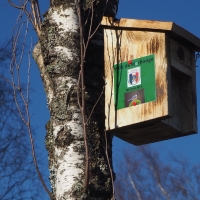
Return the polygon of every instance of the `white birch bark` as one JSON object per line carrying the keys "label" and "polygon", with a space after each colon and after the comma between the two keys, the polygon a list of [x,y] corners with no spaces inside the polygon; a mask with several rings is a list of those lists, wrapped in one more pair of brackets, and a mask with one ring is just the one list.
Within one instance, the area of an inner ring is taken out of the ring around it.
{"label": "white birch bark", "polygon": [[[75,2],[74,0],[63,1],[61,0],[51,1],[51,7],[45,15],[44,21],[42,27],[40,39],[34,50],[33,55],[39,67],[43,81],[51,117],[50,121],[46,125],[47,132],[46,141],[46,146],[49,153],[49,162],[50,178],[53,194],[56,200],[85,199],[112,199],[112,187],[108,162],[105,155],[104,115],[102,106],[103,104],[103,99],[96,109],[88,122],[88,135],[90,154],[89,188],[86,195],[84,192],[85,152],[83,134],[81,111],[78,105],[77,93],[78,89],[77,85],[80,67],[80,43],[78,21]],[[87,116],[89,115],[92,107],[95,103],[101,92],[103,87],[103,54],[103,45],[100,50],[94,45],[91,50],[92,54],[87,56],[89,57],[88,61],[86,81],[88,86],[86,89],[86,96]],[[90,64],[92,56],[100,56],[98,64],[94,66]],[[100,11],[105,10],[105,0],[103,4],[97,3],[96,11]],[[117,0],[110,0],[116,3],[112,5],[110,2],[111,13],[116,12]],[[98,70],[102,77],[97,78],[92,75]],[[108,143],[109,155],[111,155],[111,139]],[[98,13],[98,20],[101,20],[101,18]],[[95,84],[100,88],[94,88]],[[104,7],[98,8],[99,4]],[[101,79],[101,84],[97,81]],[[103,39],[101,35],[100,42]],[[100,65],[101,69],[97,69]]]}
{"label": "white birch bark", "polygon": [[[55,176],[56,176],[55,186],[56,190],[56,199],[66,199],[71,199],[70,196],[66,195],[69,190],[70,192],[77,179],[79,179],[79,174],[83,173],[82,169],[76,166],[83,166],[84,156],[85,155],[73,150],[78,146],[84,145],[80,141],[76,140],[69,145],[67,149],[63,149],[59,147],[55,147],[55,153],[56,163],[57,167]],[[67,32],[69,33],[74,32],[78,34],[79,30],[78,25],[78,21],[76,13],[75,8],[68,8],[64,9],[61,5],[60,8],[50,9],[48,13],[49,17],[49,23],[55,23],[59,29],[57,35],[64,37]],[[64,98],[63,104],[60,108],[67,106],[69,111],[71,111],[71,115],[70,119],[61,124],[57,120],[53,121],[53,137],[56,138],[60,137],[62,131],[67,131],[71,130],[70,134],[75,137],[82,137],[83,132],[82,127],[80,110],[77,105],[65,105],[67,99]],[[73,87],[77,88],[78,79],[64,76],[60,75],[55,81],[57,85],[57,91],[60,92],[61,98],[66,95],[66,98],[68,94]],[[71,49],[61,45],[62,43],[52,49],[64,60],[71,60],[75,59],[79,57],[78,53],[72,53]],[[62,113],[63,116],[58,117],[64,120],[66,113]],[[53,104],[49,98],[49,105]],[[52,96],[57,96],[56,94]],[[67,89],[66,91],[65,86]],[[66,108],[63,109],[66,110]]]}
{"label": "white birch bark", "polygon": [[[52,153],[49,158],[51,176],[50,178],[54,195],[57,200],[66,199],[72,199],[71,194],[73,191],[73,187],[79,187],[75,183],[80,179],[80,175],[85,173],[83,172],[84,160],[83,139],[82,120],[78,104],[74,104],[68,101],[73,92],[76,93],[78,77],[69,76],[63,72],[63,66],[58,63],[59,60],[64,61],[69,63],[79,59],[79,50],[74,51],[64,44],[61,39],[66,40],[65,35],[70,34],[74,34],[79,35],[78,21],[75,6],[75,4],[70,7],[65,8],[62,6],[50,8],[47,14],[46,19],[48,23],[49,38],[53,40],[48,42],[52,47],[48,49],[48,54],[57,58],[54,65],[53,63],[45,64],[41,54],[40,43],[35,48],[33,54],[41,71],[41,76],[43,77],[45,89],[47,94],[49,108],[51,115],[51,120],[49,123],[47,128],[49,132],[47,136],[47,146]],[[52,34],[50,33],[54,31],[50,27],[56,27],[56,32]],[[66,142],[68,145],[66,149],[65,145]]]}

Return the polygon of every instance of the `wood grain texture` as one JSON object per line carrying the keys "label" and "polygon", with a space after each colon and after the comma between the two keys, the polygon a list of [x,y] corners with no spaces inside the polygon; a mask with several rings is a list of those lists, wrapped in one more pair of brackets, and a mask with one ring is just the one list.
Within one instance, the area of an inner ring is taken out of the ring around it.
{"label": "wood grain texture", "polygon": [[[105,104],[106,122],[106,130],[114,129],[117,127],[119,128],[125,126],[142,122],[160,118],[165,118],[170,115],[169,104],[168,100],[169,96],[168,81],[170,81],[169,75],[169,71],[167,62],[166,51],[165,34],[161,33],[138,31],[112,30],[105,29],[104,35],[105,43],[105,77],[106,81],[105,96],[106,106]],[[146,56],[152,54],[156,55],[155,56],[156,87],[156,92],[157,96],[156,101],[146,103],[133,107],[126,108],[115,111],[114,99],[113,82],[113,66],[114,64]]]}
{"label": "wood grain texture", "polygon": [[136,30],[137,29],[149,31],[158,31],[169,32],[171,35],[172,36],[176,38],[181,38],[181,39],[186,41],[195,51],[200,51],[200,39],[193,34],[181,27],[173,22],[169,22],[152,20],[148,20],[130,19],[122,18],[118,20],[115,23],[112,18],[104,17],[103,18],[101,24],[104,28],[109,28],[111,27],[123,29],[132,29]]}
{"label": "wood grain texture", "polygon": [[195,53],[191,51],[192,68],[192,112],[193,124],[192,129],[193,127],[192,131],[193,133],[197,133],[198,131],[197,116],[197,100],[196,85],[196,68]]}
{"label": "wood grain texture", "polygon": [[191,60],[191,56],[190,49],[176,41],[172,39],[170,39],[170,50],[171,58],[173,59],[177,62],[178,62],[182,65],[191,70],[192,66]]}
{"label": "wood grain texture", "polygon": [[[109,18],[104,18],[102,22],[104,28],[104,49],[105,71],[105,79],[106,83],[105,92],[105,111],[106,119],[105,123],[107,131],[128,142],[136,145],[140,145],[184,136],[197,133],[197,111],[196,88],[195,50],[200,50],[200,43],[198,38],[175,24],[171,22],[163,22],[144,20],[136,20],[122,19],[117,22],[109,21]],[[146,56],[154,54],[155,58],[156,97],[155,101],[148,102],[122,109],[116,110],[114,103],[114,72],[113,65]],[[184,31],[179,33],[177,31]]]}
{"label": "wood grain texture", "polygon": [[[181,44],[173,40],[170,40],[170,46],[171,68],[172,68],[171,73],[172,103],[173,109],[173,113],[172,118],[167,119],[162,122],[165,123],[179,131],[184,135],[184,134],[197,132],[197,116],[196,111],[197,107],[196,102],[196,68],[194,63],[195,59],[194,57],[195,53],[191,49],[187,48],[184,44]],[[182,50],[179,52],[179,48]]]}
{"label": "wood grain texture", "polygon": [[166,30],[171,31],[173,27],[173,22],[167,22],[151,20],[147,20],[131,19],[122,18],[120,19],[115,22],[112,18],[103,17],[101,24],[101,25],[108,26],[122,27],[128,29],[126,28],[143,29],[148,29],[153,30],[151,29],[160,30]]}

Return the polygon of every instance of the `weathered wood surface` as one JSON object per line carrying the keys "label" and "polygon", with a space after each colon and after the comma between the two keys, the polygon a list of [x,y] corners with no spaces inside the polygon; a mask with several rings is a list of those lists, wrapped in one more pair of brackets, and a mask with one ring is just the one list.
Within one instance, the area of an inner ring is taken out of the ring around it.
{"label": "weathered wood surface", "polygon": [[184,45],[177,42],[171,39],[170,44],[171,69],[171,73],[172,105],[173,117],[165,120],[163,122],[174,128],[184,134],[197,132],[197,121],[196,106],[197,108],[196,101],[196,68],[194,63],[195,59],[194,57],[195,53]]}
{"label": "weathered wood surface", "polygon": [[[196,88],[196,78],[195,55],[195,50],[200,51],[200,39],[195,36],[184,29],[171,22],[164,22],[144,20],[121,19],[117,22],[109,21],[109,18],[104,18],[102,22],[104,29],[105,79],[106,83],[105,92],[105,98],[106,130],[111,132],[118,137],[130,143],[138,145],[189,135],[197,132],[197,111]],[[156,97],[156,100],[138,105],[116,110],[114,103],[114,74],[113,65],[146,56],[154,54],[155,58]]]}
{"label": "weathered wood surface", "polygon": [[180,38],[188,42],[188,45],[192,45],[191,46],[195,51],[199,51],[200,47],[200,39],[188,31],[174,23],[175,22],[168,22],[152,20],[147,20],[131,19],[121,18],[115,22],[114,23],[112,18],[104,17],[101,23],[104,27],[104,28],[115,27],[115,28],[120,27],[120,29],[134,29],[134,30],[138,29],[142,29],[148,31],[159,31],[168,32],[173,36],[176,38]]}
{"label": "weathered wood surface", "polygon": [[177,62],[178,62],[186,68],[191,70],[192,68],[191,51],[191,50],[184,45],[183,45],[172,39],[170,41],[170,54],[171,58]]}
{"label": "weathered wood surface", "polygon": [[193,68],[192,69],[192,106],[191,104],[192,108],[192,115],[193,121],[192,121],[193,123],[192,127],[193,129],[193,131],[192,129],[193,133],[197,133],[198,132],[197,117],[197,100],[196,85],[196,64],[195,55],[192,51],[191,53],[191,59]]}
{"label": "weathered wood surface", "polygon": [[[105,98],[106,103],[105,107],[106,119],[106,130],[108,130],[121,127],[154,119],[163,118],[167,118],[170,114],[170,109],[169,105],[170,97],[169,91],[170,71],[168,63],[166,48],[166,38],[164,33],[137,31],[115,30],[109,30],[105,29],[104,37],[105,43],[105,77],[106,81]],[[146,56],[152,54],[156,55],[155,56],[156,87],[157,100],[142,104],[137,106],[131,107],[126,108],[115,111],[113,88],[113,65],[120,62],[124,62],[130,60]]]}
{"label": "weathered wood surface", "polygon": [[150,20],[144,20],[134,19],[130,19],[122,18],[114,22],[112,18],[104,17],[101,23],[102,25],[109,26],[114,26],[122,28],[130,28],[139,29],[162,30],[166,30],[171,31],[173,27],[174,22],[166,22]]}

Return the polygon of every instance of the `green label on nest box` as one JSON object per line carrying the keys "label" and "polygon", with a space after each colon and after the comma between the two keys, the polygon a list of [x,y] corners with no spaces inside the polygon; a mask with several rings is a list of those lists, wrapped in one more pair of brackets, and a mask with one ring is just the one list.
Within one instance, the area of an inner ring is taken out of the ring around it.
{"label": "green label on nest box", "polygon": [[127,61],[129,62],[124,62],[114,65],[114,90],[115,104],[116,110],[131,106],[135,106],[144,103],[156,100],[156,95],[155,72],[155,68],[154,55],[150,55],[144,57],[132,60]]}

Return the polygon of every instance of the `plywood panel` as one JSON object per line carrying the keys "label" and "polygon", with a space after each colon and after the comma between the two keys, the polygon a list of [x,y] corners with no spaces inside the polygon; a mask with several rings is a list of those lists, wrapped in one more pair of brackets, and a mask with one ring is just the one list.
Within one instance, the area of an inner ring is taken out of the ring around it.
{"label": "plywood panel", "polygon": [[[168,67],[168,62],[166,48],[166,38],[165,33],[138,31],[118,30],[104,29],[105,63],[105,73],[106,85],[105,92],[106,104],[105,108],[106,118],[106,130],[111,130],[116,128],[151,120],[159,119],[169,117],[171,112],[170,107],[170,84],[167,83],[170,82],[170,70]],[[115,110],[114,99],[114,84],[113,86],[114,73],[113,68],[114,64],[124,62],[135,59],[150,55],[154,54],[155,58],[156,96],[156,100],[151,102],[145,103],[139,105],[117,110]]]}
{"label": "plywood panel", "polygon": [[187,48],[183,45],[172,39],[170,41],[170,54],[172,59],[173,59],[182,65],[191,70],[192,69],[191,56],[190,49]]}
{"label": "plywood panel", "polygon": [[153,30],[153,31],[162,32],[160,31],[167,32],[172,36],[172,37],[181,39],[187,42],[189,46],[190,46],[196,51],[200,51],[200,39],[188,31],[174,23],[174,22],[159,21],[153,20],[148,20],[130,19],[122,18],[118,20],[113,20],[113,18],[105,17],[103,17],[101,24],[102,25],[106,28],[111,27],[116,29],[120,27],[120,29],[130,29],[134,30],[138,29],[140,30],[142,29],[149,32]]}
{"label": "plywood panel", "polygon": [[181,99],[182,90],[181,92],[182,87],[180,87],[180,78],[173,73],[172,74],[171,79],[171,83],[172,97],[171,95],[172,103],[172,112],[173,110],[172,118],[167,119],[162,121],[164,123],[165,123],[171,127],[172,127],[180,132],[182,131],[182,119],[181,121],[182,115],[182,108],[181,106],[183,99]]}
{"label": "plywood panel", "polygon": [[[193,52],[185,46],[171,39],[170,44],[171,66],[172,67],[171,74],[172,95],[173,113],[172,118],[162,121],[165,123],[177,130],[181,132],[183,135],[189,133],[193,133],[197,132],[197,123],[196,118],[197,120],[196,111],[196,81],[195,75],[194,52]],[[178,49],[181,48],[183,52],[178,55]]]}
{"label": "plywood panel", "polygon": [[196,86],[196,67],[195,56],[195,52],[191,51],[192,68],[192,115],[193,123],[192,130],[189,130],[188,132],[184,132],[185,134],[189,132],[195,133],[199,132],[198,131],[197,120],[197,101]]}

